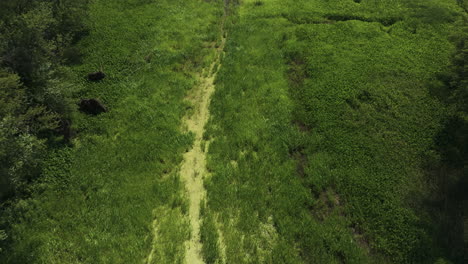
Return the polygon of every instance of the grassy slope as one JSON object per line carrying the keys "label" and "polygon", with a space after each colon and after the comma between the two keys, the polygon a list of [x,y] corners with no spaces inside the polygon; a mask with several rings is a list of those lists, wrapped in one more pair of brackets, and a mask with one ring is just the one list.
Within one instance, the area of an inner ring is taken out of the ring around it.
{"label": "grassy slope", "polygon": [[[76,87],[78,98],[99,98],[109,107],[110,112],[94,118],[77,113],[73,125],[79,132],[74,148],[58,151],[50,157],[43,183],[37,184],[33,198],[20,202],[14,211],[18,220],[11,233],[12,246],[3,257],[6,263],[138,263],[148,256],[152,242],[152,220],[156,219],[158,234],[153,259],[157,263],[180,263],[184,253],[183,241],[188,238],[189,230],[186,216],[187,206],[177,169],[182,158],[181,154],[191,143],[192,135],[180,133],[180,120],[188,106],[184,99],[185,92],[193,87],[195,78],[190,74],[209,62],[211,54],[204,47],[205,43],[215,41],[219,20],[222,14],[222,3],[193,0],[150,1],[136,0],[114,1],[94,0],[91,5],[90,24],[93,32],[79,44],[85,55],[83,65],[71,67],[71,84]],[[88,83],[82,78],[89,72],[102,68],[109,75],[102,83]]]}
{"label": "grassy slope", "polygon": [[228,263],[341,263],[391,262],[396,263],[429,263],[445,253],[432,242],[429,218],[418,208],[428,186],[424,185],[424,161],[432,155],[433,138],[445,113],[442,105],[430,95],[428,85],[436,72],[446,65],[453,48],[448,39],[452,23],[460,17],[455,1],[421,1],[419,6],[413,1],[365,1],[338,0],[290,1],[244,1],[229,29],[227,53],[217,80],[217,89],[211,106],[212,118],[205,137],[211,140],[208,165],[213,174],[207,182],[208,207],[204,212],[209,226],[219,226],[223,237],[206,233],[204,243],[211,245],[211,252],[207,256],[221,256],[225,253]]}

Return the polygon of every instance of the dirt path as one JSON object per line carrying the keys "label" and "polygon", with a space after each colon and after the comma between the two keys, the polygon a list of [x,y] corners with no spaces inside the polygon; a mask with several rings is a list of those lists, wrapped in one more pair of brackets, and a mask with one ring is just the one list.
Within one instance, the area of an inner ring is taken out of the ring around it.
{"label": "dirt path", "polygon": [[202,244],[200,240],[200,226],[201,220],[199,215],[200,209],[200,204],[205,196],[205,190],[203,184],[203,177],[207,174],[206,167],[206,157],[203,140],[204,127],[209,118],[209,107],[211,96],[215,90],[214,79],[215,81],[226,39],[223,31],[221,43],[216,49],[215,59],[209,67],[204,69],[202,73],[198,76],[199,81],[199,85],[192,90],[188,97],[193,106],[194,110],[193,114],[185,118],[184,122],[188,130],[194,133],[195,137],[193,148],[184,154],[184,159],[182,164],[180,173],[187,189],[189,201],[189,217],[192,230],[192,234],[190,239],[186,245],[186,251],[185,258],[187,264],[193,264],[204,263],[201,252]]}
{"label": "dirt path", "polygon": [[[225,0],[225,13],[221,23],[221,42],[218,46],[214,42],[211,48],[215,50],[215,56],[210,66],[205,68],[197,75],[198,85],[191,90],[187,97],[194,110],[183,119],[183,126],[195,135],[193,147],[184,154],[180,170],[181,177],[185,185],[189,201],[189,217],[191,229],[192,230],[190,239],[185,243],[185,264],[203,264],[202,245],[200,238],[200,226],[201,222],[200,215],[200,206],[205,196],[206,192],[203,185],[203,178],[207,174],[206,165],[206,156],[205,152],[208,148],[209,142],[203,142],[204,127],[210,117],[209,108],[210,100],[215,88],[214,82],[219,68],[226,40],[226,35],[224,31],[224,25],[226,17],[229,0]],[[153,262],[156,248],[153,246],[149,256],[144,260],[149,264]],[[153,236],[157,237],[157,223],[155,219],[153,223]]]}

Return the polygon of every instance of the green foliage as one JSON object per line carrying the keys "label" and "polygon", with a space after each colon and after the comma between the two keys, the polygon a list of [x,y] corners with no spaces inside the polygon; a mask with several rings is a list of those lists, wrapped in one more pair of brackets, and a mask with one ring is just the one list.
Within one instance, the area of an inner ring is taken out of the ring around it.
{"label": "green foliage", "polygon": [[[66,75],[60,65],[61,59],[60,50],[68,48],[75,33],[75,28],[84,28],[82,21],[63,14],[67,12],[78,16],[85,8],[86,1],[62,1],[10,1],[1,3],[2,11],[0,15],[0,64],[2,68],[0,75],[1,103],[2,164],[2,194],[2,198],[11,193],[12,189],[19,191],[26,188],[27,183],[38,176],[40,169],[40,164],[48,146],[42,138],[58,127],[57,119],[70,116],[70,89],[63,89],[68,87],[58,75]],[[6,72],[15,72],[11,74]]]}
{"label": "green foliage", "polygon": [[[147,259],[149,264],[167,263],[184,263],[185,251],[185,242],[189,237],[189,226],[188,220],[185,216],[185,212],[181,211],[181,207],[174,207],[168,210],[167,208],[161,207],[157,207],[153,212],[155,218],[154,233],[152,244],[152,251],[151,260]],[[176,193],[174,196],[180,195],[180,193]],[[184,190],[181,187],[178,191]],[[169,201],[161,201],[166,203]]]}
{"label": "green foliage", "polygon": [[72,1],[10,1],[4,4],[5,16],[1,17],[0,40],[0,65],[8,68],[18,74],[25,85],[28,97],[34,103],[44,105],[51,110],[67,117],[71,111],[67,100],[62,100],[71,96],[68,90],[57,89],[55,83],[63,81],[68,78],[64,74],[61,64],[70,60],[77,61],[77,55],[72,51],[76,50],[71,45],[77,41],[86,31],[85,22],[88,0]]}
{"label": "green foliage", "polygon": [[[207,182],[208,209],[220,215],[221,227],[226,246],[226,262],[231,263],[267,262],[275,256],[285,263],[431,263],[441,256],[448,257],[434,241],[428,215],[420,211],[419,199],[424,199],[422,193],[431,188],[425,181],[425,154],[436,145],[435,139],[447,115],[444,105],[429,93],[428,84],[435,80],[435,74],[447,65],[453,47],[448,38],[454,23],[462,18],[460,10],[453,1],[333,1],[266,1],[259,7],[253,1],[245,1],[230,24],[226,53],[217,81],[217,88],[210,109],[213,116],[207,128],[206,138],[211,140],[208,163],[213,175]],[[273,232],[264,232],[265,226],[273,226]]]}
{"label": "green foliage", "polygon": [[[7,236],[5,231],[4,230],[0,230],[0,243],[7,239],[8,236]],[[2,248],[0,248],[0,253],[2,250]]]}
{"label": "green foliage", "polygon": [[[152,251],[154,263],[182,263],[184,256],[184,242],[188,237],[189,229],[186,200],[177,170],[182,158],[181,154],[191,143],[193,136],[180,132],[181,120],[186,111],[185,94],[195,83],[194,73],[204,66],[212,50],[208,48],[216,39],[222,12],[222,1],[143,1],[139,0],[111,1],[97,0],[90,3],[86,24],[90,30],[89,35],[80,40],[76,47],[83,55],[82,64],[54,68],[53,74],[65,73],[60,81],[48,80],[43,94],[57,99],[46,101],[50,105],[60,103],[60,98],[77,101],[81,98],[98,98],[109,108],[110,112],[94,117],[75,112],[69,113],[78,136],[71,142],[73,147],[55,149],[44,156],[44,168],[40,180],[31,186],[31,196],[12,205],[6,214],[13,227],[7,231],[9,244],[0,257],[1,263],[132,263],[144,261]],[[101,68],[107,74],[106,79],[98,83],[85,82],[84,76]],[[72,5],[72,1],[56,1]]]}
{"label": "green foliage", "polygon": [[463,20],[453,38],[456,48],[451,64],[439,76],[439,81],[435,87],[438,96],[446,105],[449,110],[447,119],[443,123],[443,127],[436,136],[436,144],[433,155],[427,165],[429,173],[429,179],[434,186],[427,198],[432,206],[427,206],[427,210],[433,221],[430,228],[434,234],[435,241],[442,250],[447,262],[441,259],[438,263],[448,263],[449,259],[455,263],[462,263],[466,258],[465,244],[467,239],[463,237],[464,232],[463,224],[466,220],[466,213],[468,209],[466,189],[468,185],[468,163],[466,159],[468,155],[468,109],[466,105],[468,97],[468,83],[466,79],[467,73],[466,63],[468,59],[468,30],[467,21]]}
{"label": "green foliage", "polygon": [[39,175],[40,165],[45,149],[44,141],[39,139],[35,136],[42,131],[55,128],[56,126],[55,116],[49,112],[43,107],[33,107],[28,105],[26,95],[24,89],[21,85],[18,76],[1,71],[0,74],[0,177],[1,186],[0,191],[0,198],[4,198],[12,194],[12,191],[19,191],[23,190],[26,184]]}
{"label": "green foliage", "polygon": [[[457,204],[465,199],[468,120],[467,116],[466,27],[456,32],[465,18],[461,11],[466,2],[447,0],[418,1],[324,0],[246,0],[228,1],[227,42],[210,109],[211,117],[203,138],[210,141],[207,163],[211,175],[206,175],[207,205],[203,207],[201,228],[202,254],[206,263],[461,263],[460,236],[460,222]],[[182,158],[181,153],[190,146],[193,136],[180,132],[181,120],[189,107],[184,100],[187,91],[197,83],[193,74],[212,62],[211,46],[218,43],[219,24],[223,13],[223,1],[163,0],[86,1],[17,0],[0,2],[0,43],[1,65],[9,71],[0,71],[0,197],[21,193],[2,208],[0,223],[1,263],[180,263],[184,261],[185,242],[189,237],[188,206],[177,168]],[[58,118],[71,118],[79,137],[72,141],[73,147],[50,149],[43,136],[56,127]],[[71,104],[81,98],[98,98],[111,110],[107,113],[92,117],[73,111]],[[100,83],[84,82],[84,75],[102,69],[108,77]],[[438,172],[426,174],[429,161]],[[457,38],[452,45],[448,37],[455,30]],[[438,240],[445,234],[455,241]],[[450,55],[455,48],[456,54],[450,63]],[[439,209],[424,205],[433,202]]]}
{"label": "green foliage", "polygon": [[200,235],[202,243],[202,254],[204,259],[207,264],[221,263],[216,261],[220,258],[219,247],[219,237],[217,229],[212,214],[204,214],[202,223],[200,227]]}
{"label": "green foliage", "polygon": [[61,65],[64,57],[63,50],[69,49],[72,42],[78,40],[78,32],[83,32],[87,0],[73,1],[46,1],[17,0],[13,1],[1,1],[0,6],[0,201],[5,204],[0,216],[0,226],[8,231],[17,220],[10,215],[10,209],[15,208],[14,202],[29,196],[34,188],[32,183],[38,180],[45,158],[56,139],[59,120],[69,118],[71,114],[71,91],[65,79],[66,71]]}
{"label": "green foliage", "polygon": [[[51,27],[54,22],[51,5],[46,3],[39,3],[35,8],[19,15],[12,20],[8,26],[4,27],[1,33],[5,35],[9,40],[3,57],[3,65],[9,67],[19,74],[27,86],[43,86],[47,80],[52,65],[50,59],[55,48],[54,42],[46,37],[46,31]],[[34,89],[29,92],[37,93]]]}

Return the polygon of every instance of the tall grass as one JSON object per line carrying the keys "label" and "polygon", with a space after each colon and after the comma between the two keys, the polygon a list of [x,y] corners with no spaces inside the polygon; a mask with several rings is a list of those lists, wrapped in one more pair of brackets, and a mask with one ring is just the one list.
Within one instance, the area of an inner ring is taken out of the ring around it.
{"label": "tall grass", "polygon": [[209,148],[208,165],[213,174],[207,181],[208,205],[206,210],[217,216],[226,246],[226,263],[430,263],[445,257],[431,237],[430,220],[420,207],[430,186],[425,183],[423,163],[434,147],[434,137],[441,128],[441,120],[447,115],[444,106],[429,93],[429,85],[435,78],[435,73],[447,65],[453,46],[448,39],[456,21],[462,18],[460,10],[454,1],[321,1],[271,1],[259,5],[254,1],[244,1],[230,23],[226,54],[217,81],[217,89],[211,105],[212,117],[204,137],[212,141]]}
{"label": "tall grass", "polygon": [[[151,1],[134,0],[114,1],[94,0],[90,7],[90,19],[88,23],[93,30],[78,46],[84,55],[83,64],[69,68],[77,102],[80,98],[98,98],[109,108],[109,112],[96,117],[87,116],[77,112],[73,119],[73,126],[77,133],[73,148],[58,150],[49,157],[47,168],[40,183],[35,184],[30,199],[19,202],[10,212],[16,222],[9,234],[12,246],[3,252],[2,263],[138,263],[143,261],[154,247],[154,260],[158,263],[181,263],[184,255],[184,242],[189,236],[189,227],[186,216],[187,208],[184,187],[180,181],[177,169],[182,158],[181,153],[192,143],[192,135],[180,132],[180,121],[188,106],[184,99],[185,93],[195,85],[195,79],[191,74],[205,65],[211,54],[206,44],[216,41],[222,10],[222,1],[175,0]],[[85,74],[102,69],[109,76],[101,83],[89,83],[84,80]],[[153,219],[157,233],[153,239]]]}

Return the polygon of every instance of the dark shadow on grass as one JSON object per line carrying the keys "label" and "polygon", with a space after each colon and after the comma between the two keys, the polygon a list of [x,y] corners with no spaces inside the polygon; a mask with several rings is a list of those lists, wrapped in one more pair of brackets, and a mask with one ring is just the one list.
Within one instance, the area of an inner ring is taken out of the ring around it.
{"label": "dark shadow on grass", "polygon": [[330,14],[325,16],[327,20],[336,22],[343,21],[350,21],[354,20],[359,21],[373,23],[377,22],[385,26],[391,26],[396,23],[402,20],[402,19],[398,17],[394,17],[374,18],[368,18],[360,16],[349,15],[337,14]]}
{"label": "dark shadow on grass", "polygon": [[467,258],[468,232],[463,223],[468,222],[468,173],[467,159],[468,155],[468,122],[456,116],[452,116],[446,121],[443,128],[435,137],[436,147],[436,151],[440,157],[439,159],[428,158],[424,168],[426,172],[425,180],[430,184],[427,185],[433,188],[428,191],[427,196],[421,202],[420,208],[422,217],[427,216],[426,229],[431,237],[434,249],[432,253],[434,258],[441,258],[452,261],[454,263],[466,263]]}

